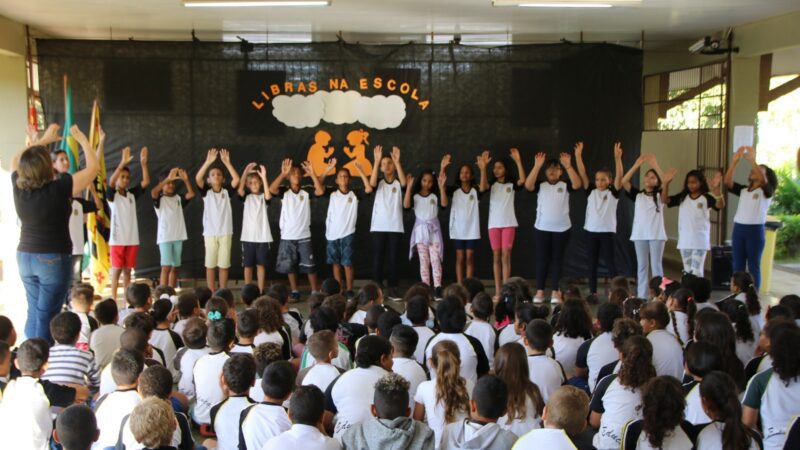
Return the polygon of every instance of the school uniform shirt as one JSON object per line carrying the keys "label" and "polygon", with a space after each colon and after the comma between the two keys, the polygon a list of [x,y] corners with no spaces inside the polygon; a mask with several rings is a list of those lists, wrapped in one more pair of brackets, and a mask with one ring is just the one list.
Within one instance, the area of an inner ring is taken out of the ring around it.
{"label": "school uniform shirt", "polygon": [[181,319],[176,322],[172,327],[173,331],[177,333],[180,336],[182,336],[182,333],[189,319],[190,318],[185,318],[187,319]]}
{"label": "school uniform shirt", "polygon": [[[338,354],[336,358],[332,360],[331,364],[342,370],[346,371],[352,368],[352,362],[351,353],[347,346],[341,342],[337,342],[338,346]],[[317,363],[306,347],[301,355],[301,360],[300,369],[304,369],[313,366]]]}
{"label": "school uniform shirt", "polygon": [[81,328],[78,340],[76,346],[87,351],[90,347],[90,341],[92,332],[97,329],[99,325],[96,319],[87,313],[75,312],[75,313],[79,318],[81,322]]}
{"label": "school uniform shirt", "polygon": [[[754,339],[747,341],[745,341],[737,337],[736,342],[736,354],[740,361],[742,361],[742,364],[747,365],[754,356],[758,347],[757,335],[754,334]],[[734,326],[735,329],[735,323]]]}
{"label": "school uniform shirt", "polygon": [[566,382],[567,379],[563,368],[559,362],[543,353],[542,355],[528,355],[529,376],[531,381],[538,386],[543,398],[546,403],[550,395]]}
{"label": "school uniform shirt", "polygon": [[747,225],[760,225],[765,223],[768,210],[773,198],[773,190],[767,185],[751,190],[746,186],[735,182],[729,192],[739,197],[738,206],[734,218],[734,222]]}
{"label": "school uniform shirt", "polygon": [[266,402],[252,405],[243,410],[240,415],[239,432],[239,450],[261,450],[269,440],[290,429],[292,425],[286,411],[282,405]]}
{"label": "school uniform shirt", "polygon": [[609,375],[599,381],[590,403],[590,412],[602,413],[601,422],[597,433],[593,439],[593,445],[599,450],[619,449],[623,435],[623,428],[628,421],[641,419],[641,395],[639,389],[631,389],[620,384],[617,375]]}
{"label": "school uniform shirt", "polygon": [[685,398],[686,404],[684,417],[686,421],[694,425],[699,425],[708,423],[712,421],[705,412],[702,406],[700,395],[700,383],[694,380],[683,385],[684,392],[686,393]]}
{"label": "school uniform shirt", "polygon": [[414,408],[414,396],[420,384],[428,380],[427,374],[421,365],[414,359],[398,357],[394,357],[392,371],[400,375],[409,382],[409,407],[413,412]]}
{"label": "school uniform shirt", "polygon": [[474,187],[465,192],[460,186],[448,192],[450,197],[449,235],[452,240],[475,240],[480,239],[480,227],[479,202],[481,195]]}
{"label": "school uniform shirt", "polygon": [[326,190],[329,200],[325,224],[326,226],[326,240],[331,241],[340,239],[355,233],[357,220],[358,205],[362,195],[358,194],[351,189],[346,194],[337,188]]}
{"label": "school uniform shirt", "polygon": [[237,353],[253,354],[253,353],[255,346],[254,344],[248,344],[244,345],[240,344],[235,344],[229,351],[230,354]]}
{"label": "school uniform shirt", "polygon": [[[449,340],[454,342],[459,348],[461,365],[460,370],[460,374],[473,385],[477,382],[478,376],[488,373],[490,369],[486,355],[482,345],[477,339],[462,333],[439,333],[430,340],[426,349],[426,361],[431,358],[432,350],[436,343],[442,340]],[[435,379],[435,369],[430,367],[431,379]]]}
{"label": "school uniform shirt", "polygon": [[243,198],[240,196],[244,203],[242,221],[241,241],[255,243],[268,243],[273,242],[273,239],[268,218],[268,202],[263,194],[254,194],[250,193]]}
{"label": "school uniform shirt", "polygon": [[292,342],[296,342],[299,341],[300,335],[300,328],[303,324],[303,320],[301,315],[299,311],[295,309],[291,309],[288,311],[283,313],[282,315],[284,322],[288,328],[288,329]]}
{"label": "school uniform shirt", "polygon": [[178,390],[185,395],[190,401],[194,400],[196,395],[195,388],[193,371],[196,363],[201,357],[210,353],[210,349],[206,347],[198,349],[191,349],[187,347],[183,347],[176,355],[173,361],[173,365],[179,372]]}
{"label": "school uniform shirt", "polygon": [[710,250],[710,208],[717,210],[716,205],[716,201],[710,194],[706,193],[701,195],[695,199],[686,194],[681,202],[681,195],[673,195],[668,198],[667,207],[679,206],[678,219],[679,236],[677,246],[679,250],[683,249],[692,250]]}
{"label": "school uniform shirt", "polygon": [[682,450],[694,448],[695,432],[691,424],[685,421],[666,433],[661,446],[656,449],[651,445],[647,436],[643,429],[643,420],[638,420],[626,424],[623,434],[622,450]]}
{"label": "school uniform shirt", "polygon": [[348,371],[343,374],[330,384],[326,392],[327,409],[335,414],[335,424],[333,437],[340,441],[343,434],[347,429],[372,417],[370,410],[374,395],[374,384],[384,375],[389,372],[379,366],[374,365],[367,368],[358,367]]}
{"label": "school uniform shirt", "polygon": [[667,240],[663,215],[665,205],[663,203],[658,192],[654,192],[649,195],[635,187],[631,187],[631,190],[627,192],[628,197],[634,201],[634,216],[630,240]]}
{"label": "school uniform shirt", "polygon": [[654,330],[647,334],[647,338],[653,346],[653,365],[658,376],[667,375],[674,377],[678,380],[682,380],[684,375],[683,360],[683,349],[677,340],[675,336],[662,329]]}
{"label": "school uniform shirt", "polygon": [[232,395],[221,402],[213,406],[210,411],[210,426],[212,431],[216,434],[217,446],[217,450],[238,450],[239,438],[239,424],[242,411],[256,403],[246,395]]}
{"label": "school uniform shirt", "polygon": [[[164,355],[165,361],[169,362],[173,361],[179,349],[184,346],[182,339],[178,334],[168,328],[165,329],[155,328],[152,333],[148,342],[153,347],[162,351]],[[171,364],[164,365],[169,369],[175,379],[177,379],[179,372],[177,368]]]}
{"label": "school uniform shirt", "polygon": [[338,441],[323,434],[316,427],[300,424],[294,424],[290,429],[269,440],[263,448],[263,450],[279,450],[292,449],[315,450],[339,450],[341,446]]}
{"label": "school uniform shirt", "polygon": [[436,334],[433,330],[426,326],[414,326],[412,327],[416,332],[419,339],[414,354],[414,358],[419,364],[426,365],[426,360],[425,351],[429,342]]}
{"label": "school uniform shirt", "polygon": [[497,343],[497,333],[492,325],[485,321],[473,320],[465,330],[465,334],[473,337],[481,343],[487,356],[489,366],[493,368],[494,354],[498,348]]}
{"label": "school uniform shirt", "polygon": [[[765,323],[764,315],[759,313],[749,315],[752,330],[753,330],[754,337],[758,337],[762,328],[764,327]],[[746,306],[746,293],[738,293],[733,299],[742,303]]]}
{"label": "school uniform shirt", "polygon": [[100,435],[97,441],[93,444],[92,448],[98,450],[115,445],[119,436],[123,418],[131,413],[136,406],[141,402],[141,398],[135,388],[122,390],[115,391],[100,398],[95,405],[95,415],[97,419],[97,427],[100,431]]}
{"label": "school uniform shirt", "polygon": [[793,417],[800,414],[800,381],[796,378],[791,380],[787,383],[783,381],[773,369],[769,368],[753,377],[748,383],[742,404],[754,409],[758,409],[761,425],[765,450],[782,449],[786,437],[786,431]]}
{"label": "school uniform shirt", "polygon": [[527,395],[525,403],[526,408],[525,415],[521,417],[517,417],[513,420],[509,420],[509,416],[507,414],[497,419],[497,424],[503,429],[511,432],[518,436],[522,436],[531,430],[541,428],[542,424],[541,419],[537,413],[530,397]]}
{"label": "school uniform shirt", "polygon": [[71,204],[71,214],[69,220],[69,233],[72,244],[72,255],[83,255],[84,251],[85,237],[85,225],[84,220],[85,214],[96,212],[97,208],[94,202],[78,198],[73,198]]}
{"label": "school uniform shirt", "polygon": [[203,237],[214,237],[232,235],[233,231],[231,202],[230,199],[235,194],[235,190],[229,186],[223,185],[219,192],[215,192],[207,182],[199,191],[203,197],[204,208],[203,209]]}
{"label": "school uniform shirt", "polygon": [[772,360],[770,354],[764,354],[757,357],[752,358],[745,366],[745,376],[748,381],[756,374],[761,372],[767,369],[772,367]]}
{"label": "school uniform shirt", "polygon": [[535,191],[537,194],[537,208],[536,213],[535,228],[542,231],[553,232],[562,232],[571,229],[571,223],[569,215],[569,195],[573,190],[570,184],[563,181],[559,181],[555,183],[551,183],[547,181],[543,181],[535,185]]}
{"label": "school uniform shirt", "polygon": [[509,323],[509,324],[499,330],[498,337],[498,348],[508,343],[517,342],[521,340],[521,337],[517,334],[513,323]]}
{"label": "school uniform shirt", "polygon": [[373,191],[374,199],[372,214],[370,232],[395,232],[404,233],[403,218],[403,200],[402,187],[399,180],[395,179],[391,183],[387,183],[383,178],[378,183],[377,188]]}
{"label": "school uniform shirt", "polygon": [[[444,429],[447,424],[445,421],[445,410],[444,403],[436,400],[436,380],[422,382],[418,387],[414,399],[416,403],[424,406],[425,412],[425,422],[434,433],[434,440],[436,449],[440,446]],[[468,411],[464,410],[457,414],[455,418],[454,423],[462,421],[468,417]],[[470,398],[474,387],[475,382],[465,379],[467,393]]]}
{"label": "school uniform shirt", "polygon": [[512,448],[512,450],[522,450],[536,448],[541,448],[551,450],[576,450],[575,445],[563,429],[545,428],[540,429],[535,429],[520,437]]}
{"label": "school uniform shirt", "polygon": [[606,365],[618,361],[618,351],[613,347],[612,332],[603,332],[594,338],[583,342],[579,348],[576,357],[576,367],[588,368],[588,385],[590,392],[593,391],[597,383],[600,370]]}
{"label": "school uniform shirt", "polygon": [[[178,450],[194,450],[195,447],[189,420],[185,414],[178,412],[174,412],[178,425],[173,433],[172,438],[170,443],[170,447]],[[130,426],[130,415],[123,417],[121,425],[121,434],[116,445],[115,450],[138,450],[147,449],[144,445],[138,442],[134,436]]]}
{"label": "school uniform shirt", "polygon": [[223,351],[216,353],[210,353],[199,358],[194,366],[193,375],[196,394],[196,402],[192,412],[192,417],[195,422],[199,424],[206,424],[210,423],[210,409],[215,405],[223,400],[224,394],[219,382],[219,378],[225,362],[229,359],[229,355]]}
{"label": "school uniform shirt", "polygon": [[560,332],[553,334],[553,347],[555,354],[555,359],[560,362],[565,372],[568,379],[574,376],[576,364],[576,358],[578,350],[581,345],[585,340],[583,337],[568,337]]}
{"label": "school uniform shirt", "polygon": [[613,185],[604,190],[599,190],[592,183],[587,190],[587,202],[585,218],[584,229],[590,232],[603,233],[616,232],[617,224],[616,212],[619,200],[619,191],[616,190]]}
{"label": "school uniform shirt", "polygon": [[329,363],[317,363],[308,370],[303,379],[302,384],[303,386],[310,385],[316,386],[324,393],[333,381],[341,375],[341,373],[338,368]]}
{"label": "school uniform shirt", "polygon": [[516,217],[514,204],[515,198],[515,192],[519,189],[519,185],[512,183],[505,183],[495,182],[490,189],[488,228],[494,228],[517,227],[518,223]]}
{"label": "school uniform shirt", "polygon": [[419,194],[413,194],[413,208],[416,219],[424,221],[429,221],[438,218],[439,203],[437,194],[429,193],[426,197]]}
{"label": "school uniform shirt", "polygon": [[136,198],[144,193],[144,189],[139,185],[137,185],[123,193],[119,193],[116,189],[111,189],[106,192],[106,196],[111,212],[110,223],[111,221],[109,245],[126,246],[130,246],[139,245],[139,236],[137,215]]}
{"label": "school uniform shirt", "polygon": [[2,399],[0,403],[0,434],[3,440],[3,446],[7,448],[45,450],[49,449],[49,441],[53,428],[53,420],[50,414],[51,405],[39,380],[29,376],[21,376],[10,381],[3,392]]}
{"label": "school uniform shirt", "polygon": [[307,239],[311,237],[310,225],[311,221],[310,216],[310,202],[313,191],[313,188],[300,188],[296,192],[287,187],[281,187],[279,194],[282,196],[282,204],[279,222],[282,240],[298,240]]}
{"label": "school uniform shirt", "polygon": [[[673,311],[670,315],[670,321],[666,326],[665,330],[674,336],[676,336],[675,328],[677,327],[678,333],[677,337],[679,337],[684,346],[693,338],[689,335],[688,318],[688,314],[681,311]],[[673,316],[674,318],[675,324],[673,324]]]}
{"label": "school uniform shirt", "polygon": [[157,218],[157,232],[156,243],[161,244],[166,242],[183,241],[188,240],[183,209],[190,202],[184,196],[178,195],[167,196],[162,194],[157,198],[153,200],[154,207]]}
{"label": "school uniform shirt", "polygon": [[85,386],[92,391],[96,390],[100,384],[100,375],[93,354],[89,351],[79,349],[71,345],[55,344],[50,350],[47,369],[42,376],[42,379],[61,384],[75,384]]}
{"label": "school uniform shirt", "polygon": [[110,364],[114,354],[120,347],[120,337],[124,331],[124,328],[116,324],[110,324],[101,326],[93,332],[90,338],[90,348],[94,354],[98,369],[101,370]]}
{"label": "school uniform shirt", "polygon": [[[716,421],[707,424],[699,430],[696,441],[695,450],[717,450],[723,448],[722,434],[725,427],[725,423],[717,422]],[[755,438],[751,439],[748,450],[761,450],[760,440],[755,437],[757,433],[753,433]]]}
{"label": "school uniform shirt", "polygon": [[350,318],[348,322],[357,324],[364,325],[367,312],[359,309],[360,310],[356,310]]}

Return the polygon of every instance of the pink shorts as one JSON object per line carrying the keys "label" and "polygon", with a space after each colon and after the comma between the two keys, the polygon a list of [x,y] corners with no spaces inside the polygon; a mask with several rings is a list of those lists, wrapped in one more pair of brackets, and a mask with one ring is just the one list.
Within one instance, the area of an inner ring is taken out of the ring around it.
{"label": "pink shorts", "polygon": [[127,269],[135,267],[136,263],[139,245],[126,246],[120,245],[111,245],[110,251],[111,267],[117,269]]}
{"label": "pink shorts", "polygon": [[516,227],[505,227],[503,228],[492,228],[488,229],[490,244],[493,251],[512,249],[515,235]]}

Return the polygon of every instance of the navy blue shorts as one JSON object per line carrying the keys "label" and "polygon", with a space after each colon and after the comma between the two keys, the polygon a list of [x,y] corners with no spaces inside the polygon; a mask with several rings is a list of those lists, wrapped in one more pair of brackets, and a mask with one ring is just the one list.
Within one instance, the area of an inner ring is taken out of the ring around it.
{"label": "navy blue shorts", "polygon": [[354,251],[354,240],[355,234],[352,234],[339,239],[327,241],[326,251],[327,261],[328,264],[339,264],[343,266],[352,266],[353,264],[352,259]]}
{"label": "navy blue shorts", "polygon": [[267,266],[269,259],[270,243],[242,242],[242,267],[252,267],[257,265],[262,266]]}
{"label": "navy blue shorts", "polygon": [[463,240],[453,239],[452,241],[454,244],[456,250],[475,250],[480,240],[478,239]]}

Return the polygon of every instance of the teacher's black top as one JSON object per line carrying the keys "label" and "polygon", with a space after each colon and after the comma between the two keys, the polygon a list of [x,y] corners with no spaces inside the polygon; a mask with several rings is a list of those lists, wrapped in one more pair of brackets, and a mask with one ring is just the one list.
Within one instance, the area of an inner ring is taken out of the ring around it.
{"label": "teacher's black top", "polygon": [[70,174],[59,174],[53,181],[38,189],[32,190],[19,189],[16,184],[18,175],[15,170],[11,176],[16,213],[20,220],[21,226],[20,240],[17,250],[21,252],[34,253],[56,253],[71,254],[72,247],[68,224],[70,215],[72,211],[71,204],[73,180]]}

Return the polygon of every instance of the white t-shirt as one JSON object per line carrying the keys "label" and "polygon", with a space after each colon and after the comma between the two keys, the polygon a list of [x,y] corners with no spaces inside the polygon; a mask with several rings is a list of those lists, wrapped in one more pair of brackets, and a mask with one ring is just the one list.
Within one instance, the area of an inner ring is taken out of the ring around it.
{"label": "white t-shirt", "polygon": [[451,239],[460,240],[471,240],[480,239],[479,197],[478,192],[475,188],[471,188],[468,192],[464,192],[460,186],[451,193],[450,205],[449,234]]}
{"label": "white t-shirt", "polygon": [[117,442],[123,418],[131,413],[136,406],[141,402],[141,398],[135,388],[122,391],[115,391],[99,399],[95,407],[95,414],[97,421],[97,427],[100,431],[100,435],[97,441],[92,446],[93,449],[104,449],[107,447],[113,447]]}
{"label": "white t-shirt", "polygon": [[266,243],[273,242],[268,216],[268,204],[266,199],[263,194],[256,194],[248,193],[244,198],[244,206],[243,210],[241,240],[242,242],[261,243]]}
{"label": "white t-shirt", "polygon": [[199,358],[194,366],[193,373],[196,395],[196,402],[192,412],[192,417],[195,422],[199,424],[206,424],[210,423],[210,409],[225,398],[219,381],[224,364],[229,358],[228,354],[224,352],[219,353],[210,353]]}
{"label": "white t-shirt", "polygon": [[584,229],[591,232],[616,232],[617,219],[616,216],[617,207],[619,200],[619,192],[612,186],[604,190],[600,190],[592,185],[589,189],[589,193],[587,197],[587,202]]}
{"label": "white t-shirt", "polygon": [[53,420],[50,414],[50,403],[39,380],[28,376],[21,376],[9,382],[3,393],[3,398],[0,404],[0,431],[3,437],[4,447],[18,449],[46,450],[50,448],[49,443],[53,428]]}
{"label": "white t-shirt", "polygon": [[555,232],[561,232],[569,230],[571,226],[569,214],[569,194],[572,190],[572,186],[563,181],[559,181],[553,184],[547,181],[542,181],[536,185],[537,197],[537,208],[536,213],[535,228],[542,231]]}
{"label": "white t-shirt", "polygon": [[426,197],[419,194],[413,194],[413,207],[416,219],[426,221],[434,219],[438,217],[439,204],[437,194],[429,193]]}
{"label": "white t-shirt", "polygon": [[169,363],[173,361],[179,348],[183,347],[183,342],[179,335],[170,329],[159,329],[154,329],[148,342],[152,346],[161,350],[167,363],[167,367],[173,375],[174,379],[178,379],[179,370]]}
{"label": "white t-shirt", "polygon": [[310,226],[310,204],[311,194],[309,190],[302,188],[295,192],[291,189],[287,188],[283,188],[282,204],[279,222],[282,240],[296,240],[307,239],[311,237]]}
{"label": "white t-shirt", "polygon": [[[682,450],[695,448],[691,437],[684,431],[683,427],[679,425],[666,433],[661,444],[657,450]],[[642,429],[635,441],[635,448],[638,450],[656,450],[656,448],[651,445],[646,433]],[[633,444],[633,434],[628,435],[629,430],[634,426],[638,428],[642,422],[635,423],[631,422],[625,425],[623,433],[625,438],[621,448],[631,448],[627,446]]]}
{"label": "white t-shirt", "polygon": [[231,396],[212,407],[210,414],[211,420],[210,424],[216,436],[218,450],[238,450],[240,417],[243,410],[255,403],[248,396]]}
{"label": "white t-shirt", "polygon": [[598,381],[598,386],[592,397],[590,408],[591,412],[598,412],[602,414],[598,433],[594,435],[593,444],[598,450],[619,450],[624,426],[627,422],[641,418],[641,395],[639,389],[633,389],[620,385],[616,375],[610,375]]}
{"label": "white t-shirt", "polygon": [[673,314],[670,314],[670,321],[665,329],[671,334],[675,337],[675,328],[677,327],[678,332],[678,336],[685,345],[692,338],[689,334],[688,319],[688,314],[681,311],[673,311],[675,319],[675,324],[673,324],[672,319]]}
{"label": "white t-shirt", "polygon": [[387,183],[383,178],[378,183],[377,187],[374,192],[374,203],[372,215],[370,231],[375,232],[404,232],[403,219],[403,200],[402,187],[399,180],[395,179],[391,183]]}
{"label": "white t-shirt", "polygon": [[374,384],[384,375],[388,372],[379,366],[371,366],[367,368],[355,368],[345,373],[332,385],[330,393],[330,400],[336,411],[334,433],[333,437],[340,441],[342,436],[347,429],[372,417],[370,410],[374,395]]}
{"label": "white t-shirt", "polygon": [[292,425],[286,411],[283,406],[267,403],[261,403],[250,406],[242,412],[242,418],[239,425],[240,429],[240,447],[243,439],[246,449],[256,449],[261,450],[267,443],[271,439],[290,429]]}
{"label": "white t-shirt", "polygon": [[427,347],[428,342],[436,335],[431,329],[426,326],[413,326],[413,328],[417,333],[419,338],[416,349],[414,355],[415,360],[421,364],[426,365],[426,360],[425,351]]}
{"label": "white t-shirt", "polygon": [[[679,235],[677,249],[706,250],[710,250],[710,209],[716,205],[716,201],[710,194],[705,194],[693,199],[690,195],[686,195],[680,204],[678,217]],[[668,205],[672,206],[679,201],[677,195],[669,198]]]}
{"label": "white t-shirt", "polygon": [[180,374],[178,385],[178,390],[182,393],[187,396],[190,401],[195,399],[194,368],[197,361],[202,357],[210,353],[208,346],[200,349],[188,349],[190,348],[181,349],[176,356],[174,361],[175,367],[179,370]]}
{"label": "white t-shirt", "polygon": [[800,382],[796,378],[791,380],[787,383],[782,381],[774,369],[770,368],[752,377],[746,388],[743,405],[758,410],[761,424],[765,450],[775,450],[782,449],[786,438],[787,429],[793,417],[800,414]]}
{"label": "white t-shirt", "polygon": [[763,188],[757,188],[751,191],[745,186],[734,182],[733,188],[728,192],[739,196],[739,200],[736,212],[734,218],[735,223],[754,225],[764,224],[766,221],[767,212],[774,196],[767,197]]}
{"label": "white t-shirt", "polygon": [[359,309],[353,313],[353,314],[348,321],[350,323],[356,324],[363,325],[365,324],[365,320],[367,313],[366,311]]}
{"label": "white t-shirt", "polygon": [[215,192],[207,183],[201,190],[203,197],[204,206],[203,215],[203,237],[210,237],[232,235],[233,233],[231,202],[230,200],[235,191],[231,188],[227,186],[223,186],[219,192]]}
{"label": "white t-shirt", "polygon": [[187,234],[184,215],[183,208],[188,201],[184,199],[179,195],[168,196],[162,195],[153,201],[157,219],[157,244],[168,242],[181,241],[187,240]]}
{"label": "white t-shirt", "polygon": [[557,390],[567,380],[563,369],[560,363],[556,360],[546,355],[529,355],[527,359],[529,368],[529,376],[531,381],[538,386],[542,395],[544,401],[547,402],[551,394]]}
{"label": "white t-shirt", "polygon": [[[445,412],[444,403],[436,401],[436,380],[422,382],[418,387],[414,398],[415,402],[424,406],[425,412],[425,421],[434,433],[435,437],[435,447],[439,448],[443,432],[446,425],[445,420]],[[465,410],[456,416],[454,422],[458,422],[463,420],[468,417],[467,407],[465,404]],[[467,393],[471,397],[474,384],[468,380],[465,380]]]}
{"label": "white t-shirt", "polygon": [[[426,349],[426,361],[431,358],[432,350],[436,343],[443,340],[448,340],[452,341],[458,346],[460,354],[460,360],[461,364],[460,371],[461,376],[473,385],[477,382],[477,375],[478,359],[477,354],[471,343],[463,333],[439,333],[430,340]],[[435,379],[435,372],[434,368],[430,368],[431,379]]]}
{"label": "white t-shirt", "polygon": [[634,216],[630,240],[667,240],[663,215],[665,206],[657,193],[653,195],[649,195],[633,186],[627,195],[634,200]]}
{"label": "white t-shirt", "polygon": [[91,334],[89,348],[94,352],[96,361],[99,369],[102,370],[106,365],[110,364],[114,354],[120,347],[120,337],[125,330],[123,327],[115,324],[102,325]]}
{"label": "white t-shirt", "polygon": [[504,345],[508,343],[517,342],[521,340],[521,337],[517,334],[513,323],[509,323],[508,325],[504,327],[499,331],[498,338],[498,347],[502,347]]}
{"label": "white t-shirt", "polygon": [[663,329],[656,329],[647,334],[647,338],[653,346],[653,365],[658,376],[667,375],[674,377],[678,380],[682,380],[684,374],[683,353],[683,349],[677,340],[676,337]]}
{"label": "white t-shirt", "polygon": [[83,247],[85,243],[84,232],[84,218],[87,211],[96,211],[94,204],[85,200],[73,198],[71,204],[72,210],[69,221],[69,230],[71,241],[73,246],[72,255],[82,255],[84,251]]}
{"label": "white t-shirt", "polygon": [[338,188],[330,193],[326,221],[326,239],[330,241],[340,239],[355,233],[356,228],[359,198],[352,189],[345,194]]}
{"label": "white t-shirt", "polygon": [[496,339],[497,341],[497,334],[493,326],[487,322],[475,320],[473,320],[464,332],[466,334],[475,338],[481,342],[488,359],[490,367],[493,367]]}
{"label": "white t-shirt", "polygon": [[413,413],[414,407],[414,396],[417,391],[418,386],[423,382],[427,381],[428,378],[423,368],[416,360],[408,358],[394,357],[392,371],[398,374],[408,381],[410,385],[409,390],[409,407]]}
{"label": "white t-shirt", "polygon": [[[713,421],[705,412],[702,406],[700,394],[700,383],[692,380],[690,389],[685,398],[686,403],[685,412],[685,420],[694,425],[699,425],[708,423]],[[687,385],[684,385],[684,390]]]}
{"label": "white t-shirt", "polygon": [[294,424],[290,429],[272,438],[264,445],[263,450],[284,450],[288,449],[303,450],[339,450],[341,447],[338,441],[322,434],[317,428],[311,426],[300,424]]}
{"label": "white t-shirt", "polygon": [[[695,450],[716,450],[723,449],[722,434],[726,424],[719,422],[712,422],[701,429],[697,436]],[[752,438],[748,450],[761,450],[761,449],[756,440]]]}
{"label": "white t-shirt", "polygon": [[518,188],[518,185],[511,183],[505,183],[495,182],[490,189],[488,228],[494,228],[517,227],[518,223],[516,218],[514,202],[515,198],[515,192]]}
{"label": "white t-shirt", "polygon": [[559,332],[553,335],[553,349],[555,353],[555,359],[560,362],[565,372],[568,379],[573,377],[575,373],[576,363],[576,358],[580,345],[586,340],[581,337],[568,337]]}
{"label": "white t-shirt", "polygon": [[122,194],[115,190],[108,190],[107,197],[111,212],[111,221],[109,245],[128,246],[139,245],[139,236],[137,214],[136,198],[145,191],[139,186],[135,186]]}
{"label": "white t-shirt", "polygon": [[589,390],[593,391],[597,383],[600,370],[606,365],[618,360],[618,351],[614,348],[612,338],[613,336],[611,332],[604,332],[599,335],[591,342],[586,358],[587,366],[589,373]]}
{"label": "white t-shirt", "polygon": [[321,364],[317,363],[309,369],[302,381],[302,385],[315,385],[324,393],[330,385],[341,373],[336,367],[331,364]]}
{"label": "white t-shirt", "polygon": [[518,449],[527,449],[540,448],[550,450],[575,450],[576,447],[563,429],[541,428],[543,429],[535,429],[520,437],[513,448]]}
{"label": "white t-shirt", "polygon": [[531,430],[541,428],[542,424],[541,419],[536,412],[535,407],[530,397],[528,396],[525,401],[526,409],[525,416],[516,418],[512,421],[508,421],[508,415],[503,416],[498,419],[497,423],[502,428],[511,432],[518,436],[522,436]]}

